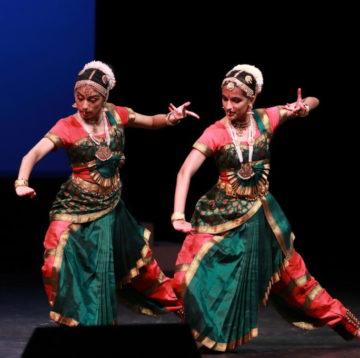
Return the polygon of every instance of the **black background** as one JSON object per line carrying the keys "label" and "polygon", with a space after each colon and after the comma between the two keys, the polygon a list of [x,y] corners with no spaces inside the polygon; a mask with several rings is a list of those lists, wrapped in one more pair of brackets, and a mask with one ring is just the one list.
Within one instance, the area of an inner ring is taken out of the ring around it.
{"label": "black background", "polygon": [[[263,93],[257,99],[256,107],[266,107],[295,101],[297,88],[301,86],[304,96],[317,96],[321,104],[308,118],[291,120],[277,130],[272,143],[272,159],[271,190],[288,216],[296,236],[296,247],[306,260],[309,270],[327,287],[350,285],[358,291],[359,236],[357,230],[358,203],[357,146],[358,138],[357,81],[358,66],[354,54],[356,50],[355,24],[352,18],[354,11],[345,4],[314,10],[310,4],[295,4],[295,9],[274,4],[266,10],[258,4],[251,5],[217,2],[213,5],[194,9],[193,5],[180,2],[163,5],[151,3],[130,5],[107,1],[97,1],[96,59],[112,64],[118,82],[110,97],[111,102],[133,108],[137,112],[145,114],[166,113],[169,102],[179,105],[189,99],[192,103],[191,108],[201,116],[200,120],[188,118],[178,126],[154,131],[128,128],[126,134],[126,151],[127,161],[122,174],[124,189],[123,197],[128,208],[138,220],[154,222],[155,228],[155,240],[182,241],[185,236],[174,231],[170,223],[176,174],[194,142],[208,125],[221,118],[220,84],[225,73],[235,65],[243,63],[254,64],[262,70],[264,77]],[[33,200],[15,197],[12,186],[13,178],[6,178],[2,187],[3,204],[0,267],[2,272],[38,272],[42,259],[42,240],[48,225],[48,210],[63,178],[35,178],[31,181],[39,196]],[[189,219],[196,200],[216,182],[217,174],[213,161],[208,159],[192,180],[186,214]]]}

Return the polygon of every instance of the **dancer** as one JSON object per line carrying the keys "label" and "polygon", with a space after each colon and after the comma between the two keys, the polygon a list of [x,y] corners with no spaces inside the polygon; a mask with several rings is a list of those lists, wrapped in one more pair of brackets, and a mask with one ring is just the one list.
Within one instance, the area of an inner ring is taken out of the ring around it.
{"label": "dancer", "polygon": [[163,274],[153,257],[147,241],[151,232],[139,225],[127,210],[121,198],[122,187],[119,172],[120,167],[124,164],[124,128],[128,126],[153,129],[177,124],[180,120],[188,115],[198,117],[195,113],[188,110],[189,102],[177,107],[170,103],[168,114],[160,114],[148,116],[137,113],[131,109],[107,103],[109,92],[115,85],[115,78],[113,72],[109,66],[99,61],[93,61],[85,65],[78,75],[74,90],[76,113],[60,120],[50,130],[23,158],[15,185],[17,195],[21,196],[36,197],[36,191],[29,186],[28,180],[34,165],[52,150],[66,148],[72,171],[70,178],[62,185],[50,212],[51,222],[45,237],[45,261],[42,269],[45,288],[51,308],[50,318],[59,324],[71,326],[84,325],[103,325],[114,324],[117,319],[117,298],[140,313],[155,314],[169,312],[181,313],[181,306],[173,291],[170,279]]}
{"label": "dancer", "polygon": [[[316,97],[302,98],[300,88],[296,102],[282,106],[253,110],[253,105],[264,84],[262,74],[256,67],[248,65],[238,65],[227,73],[222,83],[222,101],[225,117],[208,127],[194,145],[178,174],[175,195],[174,212],[171,218],[174,229],[188,234],[178,255],[173,287],[184,304],[186,320],[193,329],[194,337],[207,348],[219,351],[231,350],[258,335],[257,320],[259,302],[265,305],[270,294],[278,310],[293,324],[306,329],[312,329],[326,324],[334,329],[346,339],[360,338],[360,323],[338,300],[332,298],[309,273],[301,257],[293,247],[294,235],[283,211],[268,190],[269,160],[269,144],[274,131],[281,123],[290,118],[307,116],[320,103]],[[197,202],[191,221],[187,223],[184,213],[187,195],[191,178],[207,158],[213,156],[219,170],[219,181]]]}

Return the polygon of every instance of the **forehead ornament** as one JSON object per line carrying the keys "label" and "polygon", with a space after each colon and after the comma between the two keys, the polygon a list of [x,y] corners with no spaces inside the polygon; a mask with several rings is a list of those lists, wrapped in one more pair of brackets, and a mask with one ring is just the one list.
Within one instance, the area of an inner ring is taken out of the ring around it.
{"label": "forehead ornament", "polygon": [[235,88],[235,86],[234,82],[230,82],[232,81],[228,82],[226,85],[226,88],[231,91]]}

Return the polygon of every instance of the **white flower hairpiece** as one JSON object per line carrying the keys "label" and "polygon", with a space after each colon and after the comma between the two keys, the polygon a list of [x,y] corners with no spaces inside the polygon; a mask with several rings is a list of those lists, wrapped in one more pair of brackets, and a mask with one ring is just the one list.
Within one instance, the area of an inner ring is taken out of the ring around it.
{"label": "white flower hairpiece", "polygon": [[100,61],[91,61],[85,65],[82,71],[84,71],[88,69],[97,69],[101,71],[108,77],[109,85],[109,89],[113,89],[115,87],[116,81],[115,76],[111,68],[106,64]]}
{"label": "white flower hairpiece", "polygon": [[256,67],[252,65],[244,64],[240,65],[238,65],[231,69],[228,73],[228,74],[235,70],[240,71],[240,70],[249,73],[255,78],[256,82],[256,92],[257,94],[261,92],[263,85],[263,76],[261,71]]}

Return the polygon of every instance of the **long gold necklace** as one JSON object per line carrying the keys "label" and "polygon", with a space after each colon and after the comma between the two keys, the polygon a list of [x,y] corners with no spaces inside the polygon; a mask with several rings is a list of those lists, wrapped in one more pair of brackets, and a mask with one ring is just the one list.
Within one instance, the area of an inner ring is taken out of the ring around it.
{"label": "long gold necklace", "polygon": [[249,124],[250,126],[248,136],[249,154],[247,163],[243,163],[244,161],[243,154],[241,148],[241,139],[240,139],[236,129],[231,123],[228,117],[226,122],[228,130],[230,134],[237,153],[240,164],[240,168],[236,174],[242,179],[247,180],[254,176],[255,174],[250,163],[252,162],[254,144],[255,142],[254,140],[255,130],[252,116],[251,115]]}
{"label": "long gold necklace", "polygon": [[78,120],[88,134],[90,138],[98,147],[96,152],[95,155],[100,161],[105,161],[111,158],[113,154],[109,146],[110,146],[110,142],[111,140],[108,126],[108,122],[106,116],[104,112],[102,112],[101,117],[101,121],[102,121],[104,125],[105,137],[105,143],[103,144],[95,137],[91,130],[91,128],[81,117],[78,111],[76,114]]}

